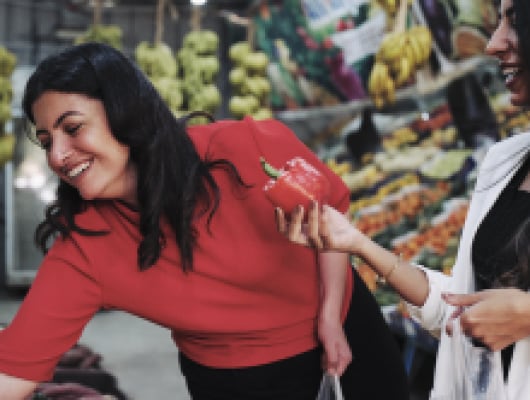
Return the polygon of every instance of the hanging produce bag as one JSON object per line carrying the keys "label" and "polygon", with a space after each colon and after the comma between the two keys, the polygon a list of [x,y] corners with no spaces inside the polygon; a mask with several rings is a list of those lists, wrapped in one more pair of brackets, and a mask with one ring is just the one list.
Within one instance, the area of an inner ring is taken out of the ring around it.
{"label": "hanging produce bag", "polygon": [[452,352],[454,363],[452,370],[452,379],[453,385],[449,394],[436,396],[432,396],[430,400],[507,400],[507,396],[505,391],[501,358],[500,352],[494,352],[485,347],[478,347],[473,345],[469,337],[465,336],[462,331],[459,318],[453,321],[453,330],[451,339],[452,343]]}
{"label": "hanging produce bag", "polygon": [[344,400],[340,384],[339,377],[336,375],[331,375],[327,373],[324,373],[319,390],[316,400]]}

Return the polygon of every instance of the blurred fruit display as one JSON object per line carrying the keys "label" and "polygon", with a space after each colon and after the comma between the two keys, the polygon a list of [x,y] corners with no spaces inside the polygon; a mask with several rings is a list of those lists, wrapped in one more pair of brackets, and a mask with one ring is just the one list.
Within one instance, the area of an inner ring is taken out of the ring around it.
{"label": "blurred fruit display", "polygon": [[459,60],[483,54],[489,36],[497,24],[497,14],[494,2],[486,0],[417,0],[426,22],[433,35],[435,41],[442,54],[448,59]]}
{"label": "blurred fruit display", "polygon": [[[254,19],[256,30],[255,41],[256,47],[265,53],[269,59],[267,74],[271,84],[270,102],[273,110],[289,110],[305,107],[333,105],[342,102],[366,98],[366,92],[363,74],[366,75],[366,58],[373,54],[360,54],[357,65],[350,60],[352,52],[335,43],[343,36],[336,36],[353,32],[367,20],[371,7],[369,3],[364,3],[357,7],[346,6],[349,2],[338,1],[330,2],[295,0],[285,0],[280,3],[273,1],[263,1]],[[343,37],[342,42],[363,44],[357,40],[346,41]]]}
{"label": "blurred fruit display", "polygon": [[[216,83],[220,67],[218,58],[219,38],[217,32],[200,29],[200,14],[194,14],[194,26],[183,38],[182,47],[175,52],[162,40],[163,17],[165,6],[165,0],[159,0],[157,7],[155,42],[141,41],[135,49],[135,58],[138,65],[151,81],[171,110],[178,117],[193,111],[204,111],[214,116],[221,104],[221,94]],[[190,123],[199,123],[204,122],[202,118],[194,118]],[[199,9],[195,8],[195,13],[200,13]]]}
{"label": "blurred fruit display", "polygon": [[177,55],[178,64],[180,68],[180,76],[182,80],[182,92],[184,96],[184,109],[191,111],[205,111],[213,115],[217,110],[221,104],[221,95],[217,86],[216,81],[219,70],[219,63],[217,54],[218,50],[219,40],[217,33],[207,30],[195,30],[186,34],[184,38],[182,47],[178,50]]}
{"label": "blurred fruit display", "polygon": [[102,0],[95,0],[93,4],[93,19],[92,23],[82,35],[77,37],[74,41],[75,44],[79,44],[83,43],[92,42],[104,43],[117,49],[121,50],[123,46],[122,43],[122,39],[123,33],[121,28],[116,25],[101,25],[101,17],[103,5]]}
{"label": "blurred fruit display", "polygon": [[75,39],[75,44],[78,44],[90,42],[97,42],[106,44],[113,47],[117,49],[122,49],[122,38],[123,34],[121,28],[115,25],[91,25],[85,32],[84,34],[80,36]]}
{"label": "blurred fruit display", "polygon": [[[341,177],[350,190],[350,217],[357,228],[380,244],[409,261],[450,274],[455,261],[460,236],[468,209],[469,199],[474,186],[478,167],[489,146],[498,140],[530,129],[530,113],[526,110],[511,106],[507,92],[486,92],[498,125],[498,135],[488,141],[471,141],[459,131],[457,122],[444,91],[437,96],[436,105],[404,123],[397,124],[391,129],[377,130],[381,138],[379,146],[370,149],[370,156],[357,157],[343,143],[341,151],[324,159],[329,167]],[[403,312],[406,308],[399,306],[401,300],[395,292],[360,259],[354,258],[354,264],[381,306],[393,305]],[[396,114],[390,121],[398,121],[400,116]]]}
{"label": "blurred fruit display", "polygon": [[177,78],[177,71],[178,67],[176,58],[171,48],[166,44],[162,42],[156,43],[150,43],[146,41],[142,41],[137,46],[135,50],[135,58],[138,65],[150,80],[173,112],[178,115],[183,104],[182,81]]}
{"label": "blurred fruit display", "polygon": [[14,53],[11,52],[4,47],[0,45],[0,166],[2,166],[8,161],[12,159],[14,150],[15,140],[15,136],[10,132],[8,132],[8,123],[12,117],[11,106],[12,108],[13,90],[11,80],[11,76],[17,63],[17,59]]}
{"label": "blurred fruit display", "polygon": [[415,81],[415,72],[425,66],[430,57],[432,45],[432,33],[426,26],[418,25],[407,26],[409,7],[409,0],[397,0],[390,8],[388,0],[386,0],[383,6],[389,21],[394,22],[390,27],[390,31],[385,34],[376,53],[369,79],[368,88],[371,97],[376,107],[380,108],[389,103],[394,103],[396,89]]}
{"label": "blurred fruit display", "polygon": [[272,117],[272,111],[270,107],[270,98],[271,86],[267,76],[267,69],[269,65],[269,57],[264,52],[253,50],[250,41],[241,41],[231,44],[229,51],[229,57],[232,64],[229,74],[229,79],[231,87],[231,96],[229,102],[229,110],[231,115],[236,118],[241,118],[247,115],[251,116],[257,120],[267,119]]}

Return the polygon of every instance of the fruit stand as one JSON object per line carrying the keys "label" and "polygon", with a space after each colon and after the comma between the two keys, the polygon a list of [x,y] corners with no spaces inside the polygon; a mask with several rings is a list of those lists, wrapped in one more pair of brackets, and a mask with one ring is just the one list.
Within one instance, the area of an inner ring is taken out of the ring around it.
{"label": "fruit stand", "polygon": [[[483,54],[488,34],[495,25],[493,9],[482,0],[444,2],[425,0],[406,2],[379,0],[371,2],[359,2],[355,8],[339,7],[319,17],[310,16],[308,2],[285,1],[282,8],[277,8],[270,1],[261,7],[255,18],[258,33],[256,46],[270,56],[271,105],[275,116],[291,127],[344,181],[351,191],[350,215],[354,224],[377,242],[409,261],[450,274],[478,168],[489,146],[496,141],[530,128],[530,113],[510,105],[496,63]],[[408,317],[406,308],[397,294],[361,260],[354,258],[352,262],[376,298],[390,327],[402,343],[404,361],[412,380],[417,369],[418,353],[435,355],[438,340]],[[371,49],[352,49],[351,44],[361,38],[371,43]]]}

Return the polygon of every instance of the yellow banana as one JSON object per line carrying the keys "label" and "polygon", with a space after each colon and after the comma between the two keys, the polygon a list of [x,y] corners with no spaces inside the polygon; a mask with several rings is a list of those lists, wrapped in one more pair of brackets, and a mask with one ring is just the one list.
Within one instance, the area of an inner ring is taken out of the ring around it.
{"label": "yellow banana", "polygon": [[422,65],[426,60],[424,57],[424,52],[418,38],[416,36],[410,35],[409,34],[408,42],[408,46],[413,54],[415,61],[415,66],[417,67]]}
{"label": "yellow banana", "polygon": [[382,88],[384,87],[383,80],[384,82],[385,77],[389,75],[388,68],[385,64],[379,62],[375,62],[370,74],[368,86],[369,88],[369,92],[374,95],[382,92]]}
{"label": "yellow banana", "polygon": [[395,86],[399,87],[400,86],[401,86],[407,82],[411,76],[413,71],[414,71],[414,67],[411,63],[411,59],[404,55],[400,60],[400,66],[399,70],[396,75],[395,80]]}
{"label": "yellow banana", "polygon": [[408,58],[412,69],[415,69],[417,65],[418,65],[420,60],[415,57],[414,51],[410,44],[410,41],[407,41],[407,43],[405,47],[404,45],[402,57]]}
{"label": "yellow banana", "polygon": [[390,99],[394,99],[395,88],[387,65],[383,63],[376,62],[373,67],[369,79],[369,93],[376,107],[380,108]]}
{"label": "yellow banana", "polygon": [[430,30],[426,27],[422,25],[417,25],[410,28],[408,32],[410,36],[414,37],[419,43],[422,49],[422,53],[423,57],[422,58],[426,60],[428,59],[431,51],[432,43],[432,36]]}
{"label": "yellow banana", "polygon": [[376,59],[380,61],[389,62],[401,56],[401,50],[404,45],[406,41],[406,35],[402,33],[391,33],[384,36],[380,45],[379,50],[376,55]]}
{"label": "yellow banana", "polygon": [[373,100],[374,104],[378,109],[382,108],[385,104],[385,99],[381,96],[383,95],[377,95],[373,97]]}
{"label": "yellow banana", "polygon": [[385,79],[384,83],[385,85],[385,97],[384,97],[387,102],[392,103],[395,101],[395,84],[393,79],[389,76]]}

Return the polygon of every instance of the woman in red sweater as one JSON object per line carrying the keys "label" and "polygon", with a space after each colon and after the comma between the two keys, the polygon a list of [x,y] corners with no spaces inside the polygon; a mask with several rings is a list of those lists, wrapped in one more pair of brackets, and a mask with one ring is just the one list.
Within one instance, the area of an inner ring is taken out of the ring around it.
{"label": "woman in red sweater", "polygon": [[[23,101],[24,112],[35,125],[33,139],[45,150],[49,166],[60,177],[56,201],[48,207],[45,220],[37,227],[36,240],[46,254],[28,294],[11,324],[0,333],[0,399],[21,399],[33,390],[37,382],[50,379],[61,355],[77,342],[88,320],[101,308],[123,310],[167,327],[180,351],[180,364],[193,400],[315,399],[324,369],[341,375],[346,398],[406,399],[406,380],[397,349],[376,306],[359,279],[355,279],[344,254],[319,252],[292,244],[277,232],[273,217],[274,209],[261,190],[268,179],[260,167],[260,156],[278,166],[297,155],[304,158],[326,175],[332,187],[329,204],[345,212],[349,202],[348,188],[286,127],[277,121],[223,121],[186,129],[188,118],[176,119],[144,75],[124,55],[108,46],[93,43],[72,47],[43,61],[29,79]],[[350,364],[350,345],[356,360]],[[384,389],[375,382],[385,380]],[[364,309],[355,312],[356,304]]]}

